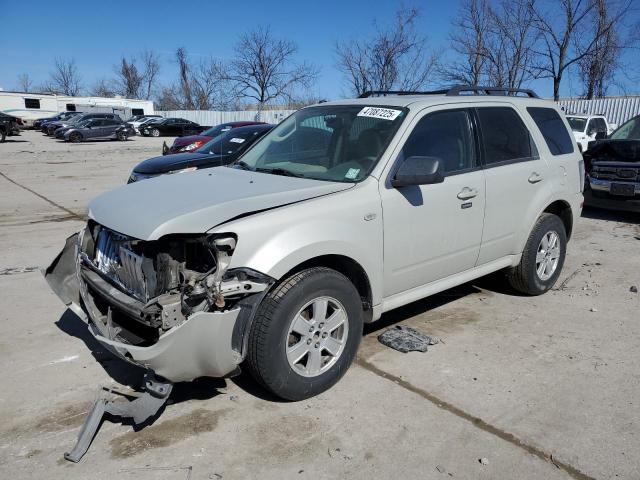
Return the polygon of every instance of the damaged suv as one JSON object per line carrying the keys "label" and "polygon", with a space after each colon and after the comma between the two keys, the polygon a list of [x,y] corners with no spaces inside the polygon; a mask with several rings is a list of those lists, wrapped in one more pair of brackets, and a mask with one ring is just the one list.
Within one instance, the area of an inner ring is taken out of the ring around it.
{"label": "damaged suv", "polygon": [[515,289],[534,296],[552,288],[560,273],[574,222],[581,212],[584,175],[581,157],[565,120],[555,105],[537,98],[533,92],[477,87],[457,87],[443,92],[371,92],[358,99],[324,103],[299,110],[277,126],[233,165],[156,178],[123,186],[98,197],[89,206],[89,222],[80,233],[68,239],[66,247],[46,271],[47,281],[66,304],[85,320],[96,339],[120,358],[144,367],[173,383],[203,376],[233,376],[242,365],[268,390],[285,399],[299,400],[318,394],[336,383],[352,362],[362,336],[363,323],[375,321],[387,311],[503,268]]}

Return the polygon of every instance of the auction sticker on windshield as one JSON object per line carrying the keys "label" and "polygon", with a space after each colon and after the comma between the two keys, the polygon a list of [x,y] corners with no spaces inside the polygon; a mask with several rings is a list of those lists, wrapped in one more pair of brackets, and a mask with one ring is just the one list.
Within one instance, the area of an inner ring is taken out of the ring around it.
{"label": "auction sticker on windshield", "polygon": [[391,109],[387,108],[373,107],[364,107],[357,115],[359,116],[376,118],[389,120],[392,121],[396,119],[401,112],[401,110]]}
{"label": "auction sticker on windshield", "polygon": [[242,138],[233,138],[229,140],[229,142],[236,143],[242,143],[246,140]]}

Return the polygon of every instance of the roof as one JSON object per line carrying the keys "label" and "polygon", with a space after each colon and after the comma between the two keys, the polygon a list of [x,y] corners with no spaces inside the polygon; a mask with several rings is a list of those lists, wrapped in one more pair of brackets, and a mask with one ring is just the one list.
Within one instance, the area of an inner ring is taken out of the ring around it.
{"label": "roof", "polygon": [[336,105],[389,106],[415,108],[421,108],[434,105],[449,104],[464,104],[473,103],[475,104],[497,102],[505,102],[514,104],[533,105],[547,104],[555,108],[555,104],[551,101],[538,98],[532,98],[516,96],[496,95],[471,95],[449,96],[443,94],[421,95],[391,95],[375,97],[348,99],[343,100],[326,102],[318,105]]}

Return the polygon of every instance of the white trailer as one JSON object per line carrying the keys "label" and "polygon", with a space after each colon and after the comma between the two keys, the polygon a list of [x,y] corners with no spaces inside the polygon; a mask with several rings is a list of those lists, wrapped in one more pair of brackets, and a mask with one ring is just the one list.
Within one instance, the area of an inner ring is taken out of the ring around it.
{"label": "white trailer", "polygon": [[50,117],[64,111],[77,111],[86,113],[95,112],[111,112],[119,114],[124,121],[133,115],[155,114],[153,101],[130,99],[115,97],[111,98],[103,97],[74,97],[61,95],[0,91],[0,112],[8,114],[22,119],[25,126],[30,127],[35,119]]}

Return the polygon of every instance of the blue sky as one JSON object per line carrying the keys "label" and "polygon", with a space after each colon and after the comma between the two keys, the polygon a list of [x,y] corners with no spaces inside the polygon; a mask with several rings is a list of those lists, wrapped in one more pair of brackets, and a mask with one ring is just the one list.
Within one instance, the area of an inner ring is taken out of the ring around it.
{"label": "blue sky", "polygon": [[[157,2],[113,0],[105,1],[83,1],[67,0],[60,2],[0,0],[0,19],[2,26],[3,47],[0,51],[0,87],[9,90],[17,88],[17,75],[27,72],[37,85],[47,79],[55,57],[74,57],[85,85],[91,85],[99,78],[112,76],[113,67],[122,55],[131,56],[145,49],[153,49],[162,55],[161,82],[168,83],[176,77],[176,66],[173,60],[173,53],[177,47],[185,46],[191,56],[210,56],[225,59],[232,58],[232,46],[239,33],[252,27],[270,25],[274,34],[296,41],[299,48],[298,59],[311,61],[320,68],[321,75],[318,80],[315,93],[324,98],[340,98],[345,92],[340,74],[336,71],[333,47],[338,40],[369,35],[373,29],[374,18],[381,22],[390,21],[399,2],[395,0],[303,0],[261,1],[245,0],[241,2],[190,0],[186,2]],[[420,0],[404,4],[420,6],[422,14],[417,26],[429,39],[433,48],[446,50],[451,20],[456,16],[458,1]],[[542,95],[547,96],[552,92],[550,80],[538,80],[531,85]],[[563,82],[563,95],[580,93],[578,82],[568,80]],[[632,93],[638,93],[638,87],[631,86]]]}

